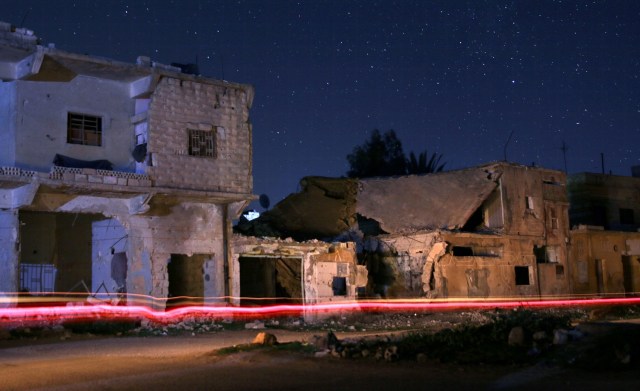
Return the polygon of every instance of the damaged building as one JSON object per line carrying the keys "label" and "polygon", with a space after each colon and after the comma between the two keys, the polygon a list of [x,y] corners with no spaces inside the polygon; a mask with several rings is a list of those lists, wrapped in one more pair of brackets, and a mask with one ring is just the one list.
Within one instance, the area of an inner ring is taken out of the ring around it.
{"label": "damaged building", "polygon": [[301,180],[301,191],[291,195],[256,220],[238,225],[238,230],[250,235],[290,237],[301,240],[312,238],[353,241],[357,244],[358,263],[367,267],[368,277],[365,295],[369,297],[489,298],[508,297],[545,297],[569,294],[566,245],[569,235],[568,205],[564,172],[507,163],[493,163],[472,168],[428,175],[387,178],[357,179],[308,177]]}
{"label": "damaged building", "polygon": [[233,243],[234,271],[232,293],[236,304],[247,305],[282,304],[314,304],[347,301],[353,300],[357,295],[359,289],[365,289],[367,282],[367,271],[365,266],[358,265],[353,243],[331,243],[315,240],[297,243],[292,240],[264,239],[236,236]]}
{"label": "damaged building", "polygon": [[127,295],[129,302],[138,302],[149,295],[161,300],[151,303],[162,308],[167,298],[181,296],[206,297],[216,303],[231,292],[233,271],[231,222],[252,199],[252,131],[249,114],[255,90],[250,86],[184,73],[182,68],[156,63],[143,56],[134,64],[66,52],[40,42],[32,31],[0,22],[0,228],[0,293],[2,306],[15,305],[8,292],[75,292],[114,299]]}
{"label": "damaged building", "polygon": [[571,175],[568,179],[568,188],[571,205],[570,210],[570,219],[575,228],[570,231],[570,263],[574,269],[571,273],[573,292],[579,295],[619,296],[637,295],[640,290],[640,222],[637,216],[640,216],[640,166],[632,167],[632,177],[591,173],[582,173]]}

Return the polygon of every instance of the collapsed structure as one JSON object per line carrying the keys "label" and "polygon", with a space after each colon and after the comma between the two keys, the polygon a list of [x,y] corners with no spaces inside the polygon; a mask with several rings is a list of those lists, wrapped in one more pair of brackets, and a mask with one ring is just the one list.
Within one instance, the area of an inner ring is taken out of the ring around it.
{"label": "collapsed structure", "polygon": [[[236,227],[245,236],[232,234],[231,223],[252,199],[252,130],[249,115],[254,93],[252,86],[207,78],[189,73],[194,67],[161,65],[141,56],[135,65],[43,47],[31,31],[0,22],[0,302],[0,306],[16,305],[13,293],[70,292],[132,302],[148,296],[161,299],[149,302],[163,308],[173,297],[191,297],[190,302],[257,305],[285,301],[306,304],[352,300],[358,297],[441,298],[555,297],[570,294],[632,294],[640,287],[640,227],[633,217],[640,214],[640,179],[581,173],[569,179],[560,171],[501,162],[430,175],[364,179],[306,177],[301,182],[301,191],[291,195],[253,222],[243,222]],[[577,227],[570,230],[570,214]]]}
{"label": "collapsed structure", "polygon": [[508,297],[561,295],[569,293],[566,244],[569,236],[568,205],[565,186],[566,178],[563,172],[504,163],[495,163],[467,169],[428,175],[354,180],[311,177],[301,180],[301,192],[291,195],[256,221],[240,226],[240,230],[248,233],[290,236],[300,239],[314,237],[357,241],[360,262],[367,267],[369,278],[365,296],[454,298],[459,297]]}
{"label": "collapsed structure", "polygon": [[569,176],[568,193],[570,197],[570,218],[575,227],[570,233],[570,264],[572,268],[572,293],[580,295],[604,295],[637,294],[640,290],[640,222],[637,218],[640,214],[640,167],[632,167],[632,177],[590,173],[582,173]]}

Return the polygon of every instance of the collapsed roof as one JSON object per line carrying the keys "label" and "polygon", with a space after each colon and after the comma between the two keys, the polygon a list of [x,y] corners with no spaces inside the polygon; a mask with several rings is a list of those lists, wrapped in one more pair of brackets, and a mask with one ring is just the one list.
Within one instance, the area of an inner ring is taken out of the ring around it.
{"label": "collapsed roof", "polygon": [[500,163],[466,169],[426,175],[365,179],[306,177],[301,180],[299,192],[292,194],[255,220],[238,224],[237,231],[248,235],[290,237],[296,239],[331,238],[350,230],[361,228],[357,224],[369,219],[377,223],[381,231],[387,233],[403,233],[421,230],[444,229],[452,230],[462,228],[472,215],[496,188],[501,174]]}

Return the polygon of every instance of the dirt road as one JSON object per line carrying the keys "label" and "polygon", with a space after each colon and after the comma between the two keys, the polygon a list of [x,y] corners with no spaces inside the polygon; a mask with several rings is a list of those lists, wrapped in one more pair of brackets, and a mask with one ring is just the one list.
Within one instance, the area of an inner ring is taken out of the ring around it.
{"label": "dirt road", "polygon": [[[191,336],[96,338],[78,341],[64,341],[0,348],[0,390],[207,390],[296,390],[300,389],[363,390],[484,389],[539,389],[543,387],[586,390],[595,389],[639,389],[640,382],[636,373],[626,373],[609,376],[605,374],[586,374],[544,367],[520,368],[445,365],[433,362],[421,363],[404,361],[393,363],[379,362],[372,360],[347,360],[328,357],[318,358],[300,353],[265,350],[261,350],[222,355],[215,354],[216,349],[250,342],[257,333],[254,329]],[[309,331],[271,330],[280,342],[305,341],[314,333]],[[358,336],[364,333],[338,333],[339,339]]]}

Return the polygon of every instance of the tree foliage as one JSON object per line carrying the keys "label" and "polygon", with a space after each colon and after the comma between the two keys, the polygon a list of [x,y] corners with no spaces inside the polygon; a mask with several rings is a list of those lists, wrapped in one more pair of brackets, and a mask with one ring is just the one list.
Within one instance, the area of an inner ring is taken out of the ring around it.
{"label": "tree foliage", "polygon": [[397,137],[394,131],[390,130],[382,134],[376,128],[368,140],[362,145],[355,147],[352,153],[346,156],[351,169],[346,173],[350,177],[367,178],[365,177],[404,175],[406,171],[406,159],[403,151],[401,142]]}
{"label": "tree foliage", "polygon": [[354,147],[353,151],[346,156],[350,167],[347,173],[347,177],[355,177],[359,178],[393,176],[411,174],[409,175],[442,172],[446,163],[441,163],[442,156],[434,152],[428,160],[427,151],[421,152],[417,158],[412,151],[407,159],[404,153],[401,143],[393,129],[381,134],[379,130],[375,129],[368,140],[361,145]]}
{"label": "tree foliage", "polygon": [[407,161],[407,174],[413,175],[431,173],[442,172],[446,163],[439,164],[443,156],[434,152],[431,156],[427,162],[427,158],[428,154],[426,150],[418,155],[417,159],[414,153],[415,152],[411,152]]}

